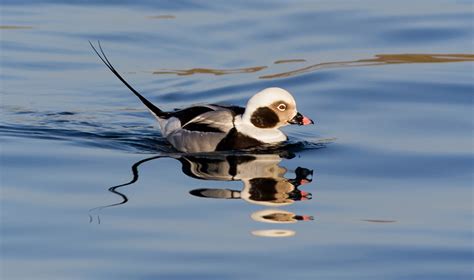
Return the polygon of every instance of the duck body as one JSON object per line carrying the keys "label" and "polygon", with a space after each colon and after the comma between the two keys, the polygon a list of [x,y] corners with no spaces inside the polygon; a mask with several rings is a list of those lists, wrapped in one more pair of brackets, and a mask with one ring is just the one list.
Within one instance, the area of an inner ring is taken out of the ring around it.
{"label": "duck body", "polygon": [[246,108],[235,106],[227,106],[211,104],[209,105],[201,105],[195,106],[169,113],[164,116],[158,116],[156,117],[160,126],[162,134],[178,151],[191,153],[198,152],[208,152],[246,149],[268,144],[278,143],[287,140],[287,136],[279,130],[269,129],[259,129],[245,124],[241,118]]}
{"label": "duck body", "polygon": [[296,103],[292,95],[284,89],[278,88],[268,88],[261,91],[250,98],[245,107],[210,104],[193,106],[183,109],[167,112],[161,110],[140,94],[117,72],[108,59],[99,44],[100,54],[94,46],[90,43],[94,51],[115,76],[125,84],[140,100],[157,119],[163,136],[179,151],[189,153],[209,152],[247,149],[272,144],[277,144],[287,140],[287,136],[278,128],[290,124],[304,125],[313,124],[312,120],[300,114],[296,108]]}

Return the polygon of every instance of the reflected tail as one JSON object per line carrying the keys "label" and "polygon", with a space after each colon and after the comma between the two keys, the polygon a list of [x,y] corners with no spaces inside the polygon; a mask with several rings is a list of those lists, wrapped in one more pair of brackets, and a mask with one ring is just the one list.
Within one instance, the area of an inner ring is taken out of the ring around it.
{"label": "reflected tail", "polygon": [[[131,180],[125,183],[111,187],[108,190],[122,198],[122,201],[113,204],[102,206],[96,207],[89,210],[89,214],[94,211],[100,211],[106,208],[112,207],[124,204],[128,202],[128,197],[124,194],[118,191],[117,189],[123,187],[130,185],[138,181],[139,178],[138,167],[142,164],[149,161],[159,158],[165,157],[167,156],[154,156],[139,161],[134,164],[131,168],[133,176]],[[92,223],[93,219],[92,215],[90,214],[89,215],[89,222]],[[98,214],[97,218],[99,225],[100,223],[100,217]]]}

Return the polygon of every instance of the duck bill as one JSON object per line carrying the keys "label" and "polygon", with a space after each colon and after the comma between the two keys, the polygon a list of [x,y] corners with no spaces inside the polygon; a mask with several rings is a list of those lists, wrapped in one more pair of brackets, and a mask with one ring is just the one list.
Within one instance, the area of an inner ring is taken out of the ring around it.
{"label": "duck bill", "polygon": [[302,115],[302,114],[298,112],[290,121],[287,122],[290,124],[305,125],[314,124],[314,123],[311,119],[307,117]]}

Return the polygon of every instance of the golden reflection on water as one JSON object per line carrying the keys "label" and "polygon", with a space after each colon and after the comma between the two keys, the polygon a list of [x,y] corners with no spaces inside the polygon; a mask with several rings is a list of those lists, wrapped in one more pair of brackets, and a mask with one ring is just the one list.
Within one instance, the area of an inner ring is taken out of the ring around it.
{"label": "golden reflection on water", "polygon": [[294,70],[275,74],[260,76],[259,79],[270,79],[287,77],[314,71],[321,69],[328,68],[372,66],[394,64],[421,63],[434,63],[455,62],[474,61],[474,55],[470,54],[380,54],[375,56],[375,58],[366,59],[362,59],[351,61],[329,62],[315,64]]}
{"label": "golden reflection on water", "polygon": [[[289,71],[259,76],[258,79],[272,79],[289,77],[328,68],[360,67],[365,66],[374,66],[394,64],[431,63],[448,63],[459,62],[474,61],[474,54],[378,54],[373,58],[348,61],[326,62],[314,64]],[[181,70],[177,69],[165,69],[152,72],[154,74],[174,74],[180,76],[185,76],[199,74],[212,74],[217,76],[222,75],[235,74],[254,73],[269,68],[268,66],[256,66],[254,67],[231,69],[194,68]],[[304,59],[287,59],[283,60],[277,60],[273,63],[275,64],[303,63],[308,61]]]}
{"label": "golden reflection on water", "polygon": [[175,74],[179,76],[184,76],[198,74],[205,74],[222,75],[235,74],[248,73],[252,73],[260,71],[268,67],[266,66],[255,66],[257,67],[253,67],[234,69],[220,69],[198,68],[194,68],[186,70],[168,70],[154,71],[153,74]]}
{"label": "golden reflection on water", "polygon": [[284,60],[278,60],[273,63],[276,64],[280,64],[289,63],[293,63],[306,62],[306,60],[304,59],[288,59]]}

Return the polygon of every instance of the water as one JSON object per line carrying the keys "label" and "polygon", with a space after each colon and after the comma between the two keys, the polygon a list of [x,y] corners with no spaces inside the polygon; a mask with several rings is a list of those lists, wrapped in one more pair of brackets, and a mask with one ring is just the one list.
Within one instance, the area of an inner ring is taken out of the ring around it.
{"label": "water", "polygon": [[[309,1],[290,4],[276,1],[229,1],[225,2],[171,1],[100,2],[27,0],[23,1],[3,1],[1,8],[1,279],[412,279],[472,279],[473,88],[473,7],[471,1],[366,1],[362,2]],[[152,117],[94,55],[87,40],[100,40],[110,59],[127,80],[152,101],[167,110],[197,103],[216,102],[243,105],[251,94],[271,85],[290,89],[297,101],[299,110],[316,121],[315,127],[285,127],[292,145],[270,152],[193,156],[177,154],[161,136]],[[268,182],[277,182],[281,188],[272,190]]]}

